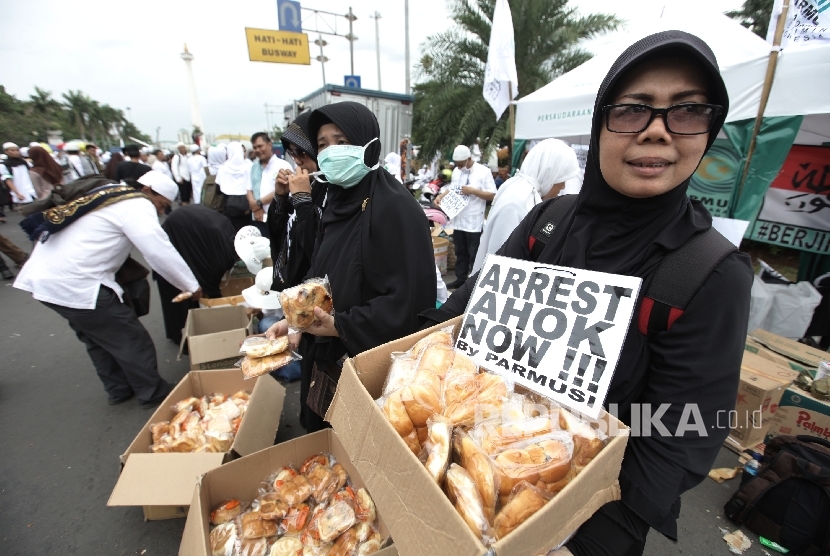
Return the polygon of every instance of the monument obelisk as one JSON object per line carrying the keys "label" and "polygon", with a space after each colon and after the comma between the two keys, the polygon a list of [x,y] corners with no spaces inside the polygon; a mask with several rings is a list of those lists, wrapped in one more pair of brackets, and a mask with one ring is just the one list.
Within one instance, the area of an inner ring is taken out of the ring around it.
{"label": "monument obelisk", "polygon": [[190,53],[186,44],[185,43],[184,50],[179,57],[185,62],[187,69],[190,98],[191,119],[193,127],[198,129],[204,134],[204,130],[199,107],[196,86],[192,66],[192,62],[194,58],[193,54]]}

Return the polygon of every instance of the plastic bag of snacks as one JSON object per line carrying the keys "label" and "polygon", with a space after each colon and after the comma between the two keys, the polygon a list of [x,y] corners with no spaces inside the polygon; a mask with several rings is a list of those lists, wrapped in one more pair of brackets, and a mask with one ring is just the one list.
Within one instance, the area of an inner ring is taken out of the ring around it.
{"label": "plastic bag of snacks", "polygon": [[241,368],[245,379],[251,379],[276,370],[302,358],[299,354],[291,350],[287,336],[283,336],[272,340],[261,337],[255,337],[247,338],[243,343],[239,352],[246,355],[234,365]]}
{"label": "plastic bag of snacks", "polygon": [[496,516],[493,523],[497,539],[502,539],[538,511],[551,499],[553,495],[544,490],[534,487],[530,483],[522,481],[516,485],[510,495],[508,501],[500,510]]}
{"label": "plastic bag of snacks", "polygon": [[332,314],[334,310],[331,289],[328,277],[323,278],[312,278],[295,287],[284,289],[280,294],[280,302],[287,322],[289,326],[289,333],[303,332],[312,326],[316,320],[313,308],[320,307],[325,313]]}
{"label": "plastic bag of snacks", "polygon": [[454,448],[456,459],[460,464],[471,476],[481,497],[483,509],[488,522],[492,523],[496,510],[500,485],[500,477],[496,470],[494,462],[469,436],[459,429],[456,429],[453,439]]}

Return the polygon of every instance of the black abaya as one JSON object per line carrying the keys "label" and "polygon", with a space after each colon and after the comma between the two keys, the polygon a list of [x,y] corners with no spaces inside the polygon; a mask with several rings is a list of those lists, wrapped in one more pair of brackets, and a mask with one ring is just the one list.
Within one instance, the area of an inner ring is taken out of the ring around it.
{"label": "black abaya", "polygon": [[[640,334],[636,317],[632,320],[605,404],[606,408],[616,405],[619,419],[632,424],[632,415],[649,403],[654,410],[664,403],[672,404],[660,420],[673,435],[681,422],[690,422],[683,410],[699,411],[705,435],[687,431],[679,436],[632,436],[628,443],[620,477],[622,500],[605,506],[583,526],[567,546],[576,556],[641,553],[649,526],[676,540],[681,494],[704,480],[729,430],[718,417],[734,409],[748,318],[752,270],[748,255],[733,252],[719,264],[671,328],[650,338]],[[662,51],[694,60],[705,72],[710,80],[709,102],[725,107],[708,137],[710,147],[725,119],[728,101],[714,55],[706,44],[686,32],[668,31],[642,39],[621,55],[603,82],[595,103],[590,154],[583,187],[576,202],[559,223],[538,260],[544,263],[640,277],[644,280],[638,307],[664,254],[678,248],[693,235],[711,228],[711,214],[698,202],[687,199],[688,179],[666,193],[645,200],[625,197],[608,186],[599,169],[599,133],[604,121],[602,110],[623,74],[646,57]],[[529,237],[536,219],[553,200],[534,207],[497,254],[530,261]],[[463,313],[476,280],[477,274],[451,296],[443,307],[422,314],[431,322],[440,322]]]}

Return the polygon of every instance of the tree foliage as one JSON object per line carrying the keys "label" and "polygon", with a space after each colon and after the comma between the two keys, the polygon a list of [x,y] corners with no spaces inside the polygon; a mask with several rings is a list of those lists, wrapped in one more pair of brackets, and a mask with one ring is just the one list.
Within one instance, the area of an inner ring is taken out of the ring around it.
{"label": "tree foliage", "polygon": [[741,9],[726,12],[727,16],[737,20],[744,26],[762,38],[766,38],[768,28],[773,8],[774,0],[745,0]]}
{"label": "tree foliage", "polygon": [[[447,31],[428,38],[423,48],[424,54],[416,70],[419,82],[414,86],[413,141],[420,146],[421,158],[430,159],[436,151],[447,152],[458,144],[472,144],[477,137],[482,137],[482,150],[486,153],[509,137],[507,110],[497,123],[493,111],[484,99],[482,93],[495,0],[448,0],[448,8],[455,25]],[[579,41],[616,28],[620,21],[615,16],[600,14],[578,17],[575,8],[568,7],[567,0],[510,0],[514,31],[517,74],[519,82],[519,98],[535,91],[563,73],[569,71],[591,58],[591,54],[575,46]]]}
{"label": "tree foliage", "polygon": [[77,139],[92,141],[104,148],[119,144],[119,136],[129,143],[127,137],[131,136],[149,143],[151,139],[139,131],[135,125],[126,119],[123,111],[97,101],[80,91],[69,91],[61,95],[63,102],[56,100],[50,92],[35,86],[35,93],[29,96],[29,100],[20,100],[10,94],[0,84],[0,142],[11,141],[23,146],[32,141],[47,142],[47,130],[60,130],[66,140]]}

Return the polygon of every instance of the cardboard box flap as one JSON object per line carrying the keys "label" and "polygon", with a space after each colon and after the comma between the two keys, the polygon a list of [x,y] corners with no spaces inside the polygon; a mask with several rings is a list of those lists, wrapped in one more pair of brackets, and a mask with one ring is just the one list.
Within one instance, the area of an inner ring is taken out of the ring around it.
{"label": "cardboard box flap", "polygon": [[766,375],[788,383],[795,381],[798,378],[799,372],[788,367],[775,362],[753,353],[745,350],[742,357],[741,368],[750,370],[754,372]]}
{"label": "cardboard box flap", "polygon": [[185,506],[190,504],[197,477],[221,465],[225,454],[218,453],[184,454],[165,454],[135,453],[130,454],[108,502],[107,506],[131,506],[162,505]]}
{"label": "cardboard box flap", "polygon": [[828,353],[808,346],[761,329],[757,329],[749,334],[751,338],[771,350],[787,357],[808,365],[813,369],[817,368],[820,362],[829,358]]}
{"label": "cardboard box flap", "polygon": [[239,344],[245,339],[251,326],[252,319],[247,317],[245,308],[241,306],[223,306],[210,308],[191,309],[188,314],[177,358],[181,359],[185,343],[188,342],[190,360],[193,365],[227,358],[238,354]]}
{"label": "cardboard box flap", "polygon": [[251,395],[251,402],[235,438],[232,449],[241,456],[245,456],[261,450],[263,446],[273,445],[279,424],[283,407],[285,395],[285,388],[278,382],[270,376],[264,375],[257,380]]}

